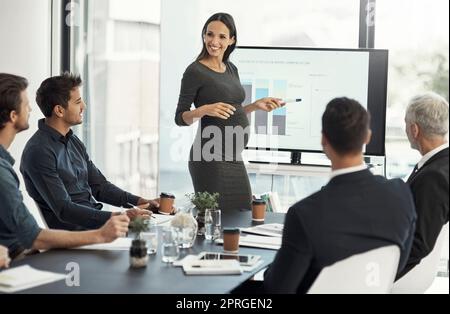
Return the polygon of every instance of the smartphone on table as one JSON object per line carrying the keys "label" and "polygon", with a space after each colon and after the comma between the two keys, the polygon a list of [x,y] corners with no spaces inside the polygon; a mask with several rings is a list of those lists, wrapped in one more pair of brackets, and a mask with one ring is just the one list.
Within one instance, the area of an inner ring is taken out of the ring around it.
{"label": "smartphone on table", "polygon": [[217,252],[203,252],[198,255],[199,260],[237,260],[240,264],[242,266],[251,266],[255,264],[262,257],[258,255],[244,254],[233,254]]}

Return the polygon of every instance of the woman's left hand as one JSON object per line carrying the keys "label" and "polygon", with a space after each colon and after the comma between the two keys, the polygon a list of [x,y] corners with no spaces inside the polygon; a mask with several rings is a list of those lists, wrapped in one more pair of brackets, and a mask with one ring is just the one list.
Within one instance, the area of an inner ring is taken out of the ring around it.
{"label": "woman's left hand", "polygon": [[254,103],[257,109],[260,110],[267,111],[265,112],[270,112],[276,109],[280,108],[286,104],[279,98],[267,97],[258,100]]}

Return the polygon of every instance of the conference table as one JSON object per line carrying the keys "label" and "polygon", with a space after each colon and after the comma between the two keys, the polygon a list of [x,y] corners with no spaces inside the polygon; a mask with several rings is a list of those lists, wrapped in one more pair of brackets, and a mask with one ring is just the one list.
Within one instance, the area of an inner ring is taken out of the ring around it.
{"label": "conference table", "polygon": [[[162,262],[161,257],[161,250],[159,246],[157,254],[150,255],[147,267],[136,269],[129,267],[129,251],[80,250],[76,249],[68,250],[52,250],[27,257],[20,261],[14,262],[12,266],[29,265],[37,269],[65,274],[69,274],[72,269],[65,270],[67,265],[74,262],[79,265],[80,273],[80,279],[79,286],[70,286],[63,280],[19,292],[21,293],[36,294],[44,293],[55,294],[100,293],[125,294],[147,293],[152,294],[223,294],[228,293],[272,262],[276,254],[275,250],[245,247],[240,247],[239,254],[253,254],[260,255],[264,263],[250,272],[244,272],[239,275],[186,275],[183,271],[182,267],[178,267]],[[244,211],[235,210],[222,213],[222,227],[249,227],[260,223],[251,222],[251,211]],[[222,246],[205,240],[204,236],[197,236],[196,242],[192,248],[180,250],[180,258],[190,254],[198,254],[204,251],[223,252]],[[275,213],[266,213],[265,223],[283,223],[285,214]]]}

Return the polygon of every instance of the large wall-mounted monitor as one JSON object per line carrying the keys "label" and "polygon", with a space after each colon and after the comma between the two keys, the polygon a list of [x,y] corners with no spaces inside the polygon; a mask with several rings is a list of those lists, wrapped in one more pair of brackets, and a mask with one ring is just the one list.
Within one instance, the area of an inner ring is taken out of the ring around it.
{"label": "large wall-mounted monitor", "polygon": [[344,96],[358,100],[371,114],[372,141],[365,147],[365,155],[385,156],[385,134],[388,58],[388,50],[362,49],[298,48],[254,47],[237,47],[230,60],[238,67],[241,82],[246,92],[245,105],[258,99],[269,96],[298,101],[289,103],[284,107],[269,113],[261,111],[253,112],[249,117],[251,125],[251,134],[248,149],[274,149],[282,151],[305,152],[323,152],[320,142],[321,134],[321,117],[328,102],[333,98]]}

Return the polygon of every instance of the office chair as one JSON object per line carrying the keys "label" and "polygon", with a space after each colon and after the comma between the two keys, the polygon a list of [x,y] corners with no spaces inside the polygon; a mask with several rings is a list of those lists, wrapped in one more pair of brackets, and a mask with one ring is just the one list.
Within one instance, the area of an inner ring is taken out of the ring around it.
{"label": "office chair", "polygon": [[35,215],[35,218],[39,226],[44,229],[49,229],[49,228],[46,222],[45,218],[42,213],[42,211],[40,207],[37,202],[34,202],[36,207],[36,211],[35,211],[37,214],[37,218]]}
{"label": "office chair", "polygon": [[395,245],[383,247],[349,257],[323,269],[308,292],[308,294],[386,294],[390,292],[397,271],[400,255],[400,249]]}
{"label": "office chair", "polygon": [[443,246],[445,241],[445,237],[449,230],[449,222],[443,226],[433,249],[428,256],[422,259],[420,263],[396,282],[394,284],[391,293],[394,294],[423,294],[432,284],[436,276]]}

